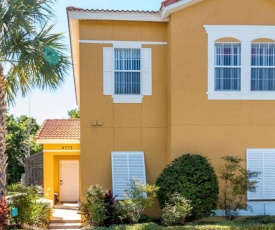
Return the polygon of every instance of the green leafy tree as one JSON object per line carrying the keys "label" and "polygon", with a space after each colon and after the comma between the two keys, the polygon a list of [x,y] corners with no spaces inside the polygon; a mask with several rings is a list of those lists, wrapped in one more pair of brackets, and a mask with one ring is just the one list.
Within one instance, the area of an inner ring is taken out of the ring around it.
{"label": "green leafy tree", "polygon": [[223,182],[223,187],[222,191],[223,197],[223,201],[221,205],[224,211],[224,215],[225,219],[232,220],[238,216],[241,209],[247,209],[247,205],[243,202],[245,195],[247,191],[252,192],[256,191],[257,178],[259,174],[259,172],[247,170],[242,166],[243,159],[235,156],[226,156],[221,158],[225,162],[221,169],[220,177]]}
{"label": "green leafy tree", "polygon": [[71,109],[73,110],[68,110],[68,116],[71,118],[80,118],[80,110],[78,109]]}
{"label": "green leafy tree", "polygon": [[[5,194],[7,159],[5,151],[6,121],[5,116],[6,110],[5,95],[8,102],[12,103],[19,92],[24,96],[34,88],[55,90],[64,80],[70,65],[69,58],[63,53],[66,48],[62,42],[62,34],[52,34],[52,29],[54,24],[49,25],[54,15],[51,7],[55,0],[2,0],[0,3],[0,197]],[[7,66],[9,69],[4,76],[3,65]]]}
{"label": "green leafy tree", "polygon": [[135,224],[137,224],[141,216],[141,215],[146,207],[150,207],[152,205],[154,198],[156,198],[159,187],[155,186],[156,185],[144,184],[143,182],[133,178],[130,182],[128,187],[125,191],[125,199],[118,202],[122,211],[121,219],[127,219],[130,223]]}
{"label": "green leafy tree", "polygon": [[8,184],[14,183],[20,181],[21,175],[24,171],[25,162],[25,158],[35,153],[42,151],[42,146],[35,143],[35,135],[39,128],[39,126],[34,118],[30,118],[26,116],[14,117],[14,115],[7,115],[7,124],[6,147],[6,153],[8,156]]}

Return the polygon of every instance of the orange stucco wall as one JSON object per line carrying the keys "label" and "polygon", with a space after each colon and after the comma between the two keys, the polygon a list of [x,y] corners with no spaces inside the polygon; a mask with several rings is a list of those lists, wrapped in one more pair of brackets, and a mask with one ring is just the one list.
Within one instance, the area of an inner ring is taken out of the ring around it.
{"label": "orange stucco wall", "polygon": [[[44,198],[49,199],[53,201],[54,199],[54,193],[59,193],[59,161],[62,160],[80,160],[80,145],[78,144],[45,144],[43,145],[44,153],[43,151],[44,165]],[[69,148],[72,150],[67,151],[63,149],[65,148]],[[81,169],[81,164],[80,167]],[[81,192],[81,187],[80,190]]]}
{"label": "orange stucco wall", "polygon": [[[167,41],[168,45],[147,45],[142,47],[152,47],[153,79],[153,96],[144,96],[142,104],[114,104],[112,97],[103,95],[103,61],[103,47],[109,47],[113,44],[80,44],[81,146],[81,172],[82,176],[81,185],[83,191],[92,184],[99,184],[111,190],[111,151],[144,151],[146,164],[147,179],[148,183],[154,183],[159,174],[167,163],[185,153],[198,153],[208,157],[218,173],[221,162],[220,158],[225,155],[236,155],[245,158],[245,149],[250,148],[274,148],[275,125],[275,101],[268,101],[208,100],[207,96],[208,64],[207,60],[208,50],[207,35],[203,25],[275,25],[275,2],[271,0],[206,0],[192,6],[172,14],[168,23],[101,21],[80,21],[80,39],[85,40],[145,41]],[[91,127],[92,120],[97,120],[103,122],[103,127]]]}
{"label": "orange stucco wall", "polygon": [[[81,169],[82,179],[81,184],[83,192],[92,184],[100,184],[107,189],[111,189],[111,151],[144,151],[145,155],[147,181],[153,184],[166,163],[166,147],[167,129],[166,123],[167,119],[166,114],[167,109],[166,104],[166,65],[167,45],[147,45],[142,47],[147,48],[152,48],[153,68],[153,96],[144,96],[142,104],[114,104],[111,96],[103,96],[103,90],[102,73],[103,47],[112,46],[107,44],[80,44],[80,71],[81,75],[80,79],[81,95]],[[107,40],[166,41],[166,25],[161,23],[110,22],[90,21],[80,21],[80,38],[83,39]],[[91,127],[91,120],[98,120],[103,122],[103,127]]]}
{"label": "orange stucco wall", "polygon": [[207,99],[208,64],[207,60],[208,50],[207,35],[203,25],[275,25],[275,3],[271,0],[207,0],[194,5],[190,7],[172,14],[169,22],[170,32],[169,41],[171,49],[171,91],[170,100],[167,106],[171,108],[171,116],[169,121],[171,132],[168,137],[171,142],[171,160],[185,153],[193,152],[208,156],[218,172],[219,166],[221,164],[220,157],[226,155],[237,155],[245,159],[246,148],[274,148],[275,146],[273,135],[275,134],[275,117],[274,115],[275,101],[242,101],[234,100],[228,101],[220,100],[216,101]]}

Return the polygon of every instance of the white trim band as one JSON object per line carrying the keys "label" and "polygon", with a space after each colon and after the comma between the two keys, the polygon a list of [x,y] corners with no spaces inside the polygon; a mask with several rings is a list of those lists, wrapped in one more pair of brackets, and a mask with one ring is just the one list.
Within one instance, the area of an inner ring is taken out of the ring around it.
{"label": "white trim band", "polygon": [[72,139],[36,139],[36,143],[41,144],[80,144],[80,140]]}
{"label": "white trim band", "polygon": [[134,43],[136,46],[149,45],[166,45],[169,43],[165,42],[147,41],[123,41],[105,40],[79,40],[79,43],[82,44],[112,44],[118,48],[122,47],[125,48],[125,46],[130,46],[127,44],[132,44],[131,46],[132,48]]}

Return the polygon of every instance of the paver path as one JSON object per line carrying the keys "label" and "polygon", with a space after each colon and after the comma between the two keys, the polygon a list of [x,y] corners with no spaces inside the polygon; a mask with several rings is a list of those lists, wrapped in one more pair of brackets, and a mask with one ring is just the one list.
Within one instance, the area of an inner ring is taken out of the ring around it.
{"label": "paver path", "polygon": [[74,229],[78,229],[78,230],[82,227],[80,214],[78,214],[78,204],[74,203],[73,204],[69,203],[62,203],[64,204],[55,205],[53,209],[51,220],[49,227],[49,229],[53,230],[56,229],[70,229],[70,230]]}

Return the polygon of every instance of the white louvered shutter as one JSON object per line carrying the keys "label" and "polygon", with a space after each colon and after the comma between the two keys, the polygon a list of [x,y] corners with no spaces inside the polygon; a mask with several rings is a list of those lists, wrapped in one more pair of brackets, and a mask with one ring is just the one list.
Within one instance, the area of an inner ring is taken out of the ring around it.
{"label": "white louvered shutter", "polygon": [[142,95],[152,95],[152,59],[151,48],[142,48],[141,51],[141,83]]}
{"label": "white louvered shutter", "polygon": [[247,152],[247,169],[258,172],[260,173],[257,179],[258,183],[256,185],[256,192],[248,192],[248,199],[251,200],[264,200],[275,199],[275,151],[269,150],[253,150]]}
{"label": "white louvered shutter", "polygon": [[114,89],[114,52],[113,48],[109,47],[104,47],[103,50],[103,94],[106,95],[113,95]]}
{"label": "white louvered shutter", "polygon": [[264,155],[264,169],[263,167],[264,173],[264,199],[275,199],[275,152],[265,152]]}
{"label": "white louvered shutter", "polygon": [[112,177],[113,191],[114,195],[118,195],[117,199],[124,199],[125,189],[127,189],[132,178],[135,178],[146,183],[145,169],[144,158],[144,153],[142,152],[112,152]]}

